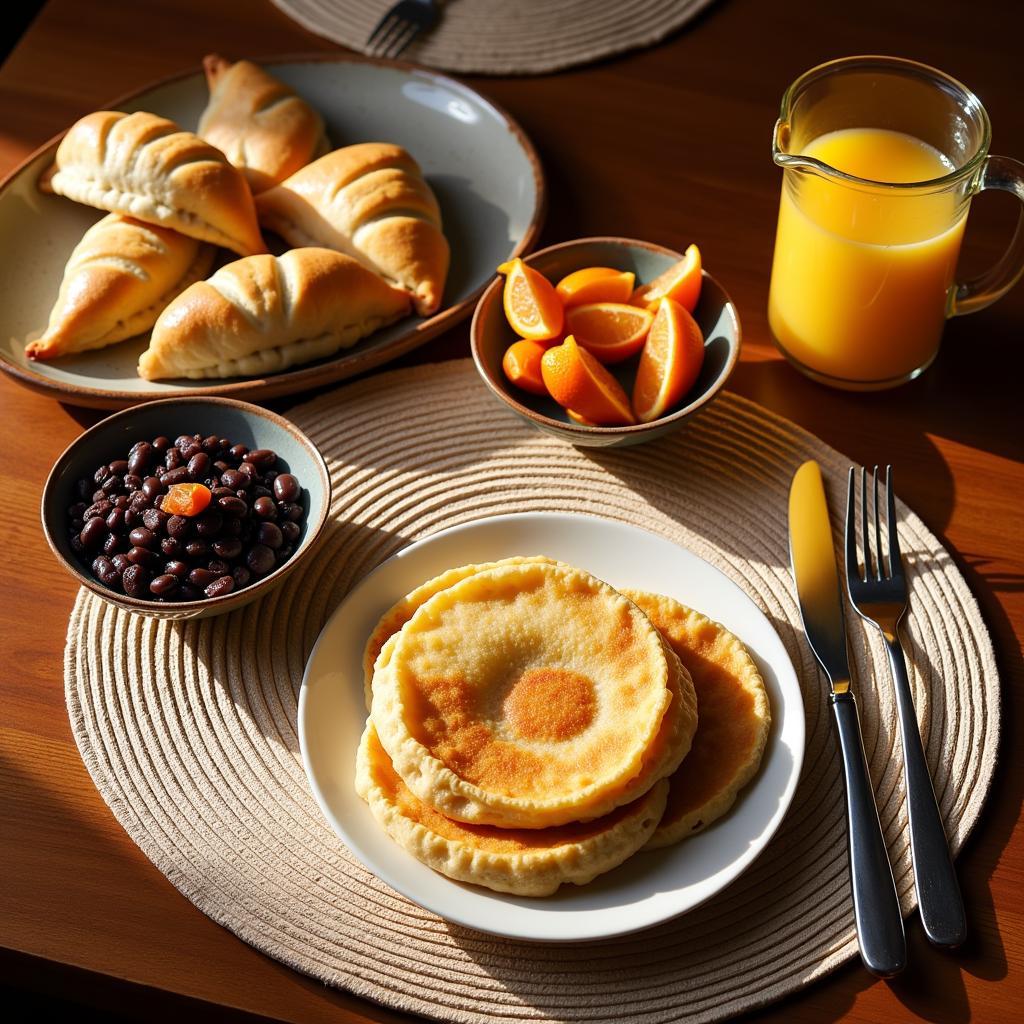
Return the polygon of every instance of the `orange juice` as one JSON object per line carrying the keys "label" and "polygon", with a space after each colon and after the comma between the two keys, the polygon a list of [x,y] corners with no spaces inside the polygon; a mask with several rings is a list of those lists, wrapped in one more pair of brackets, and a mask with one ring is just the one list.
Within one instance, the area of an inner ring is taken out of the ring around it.
{"label": "orange juice", "polygon": [[824,178],[813,172],[787,173],[782,192],[769,297],[769,323],[782,349],[810,371],[857,386],[904,378],[927,365],[937,352],[968,208],[955,189],[893,189],[870,182],[906,183],[927,182],[947,175],[955,168],[941,152],[908,134],[875,128],[847,128],[823,134],[799,150],[803,156],[815,158],[834,169],[866,180],[864,184]]}

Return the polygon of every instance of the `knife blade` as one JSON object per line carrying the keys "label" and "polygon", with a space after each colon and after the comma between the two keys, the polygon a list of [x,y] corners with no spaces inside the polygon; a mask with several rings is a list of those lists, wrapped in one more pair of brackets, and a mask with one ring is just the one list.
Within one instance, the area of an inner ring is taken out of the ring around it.
{"label": "knife blade", "polygon": [[844,616],[830,520],[819,464],[812,460],[801,465],[794,476],[789,494],[789,533],[791,565],[807,641],[830,684],[830,700],[838,732],[846,795],[850,878],[861,957],[868,971],[881,977],[892,977],[906,966],[906,945],[903,923],[889,859],[881,831],[865,757],[857,707],[852,687]]}

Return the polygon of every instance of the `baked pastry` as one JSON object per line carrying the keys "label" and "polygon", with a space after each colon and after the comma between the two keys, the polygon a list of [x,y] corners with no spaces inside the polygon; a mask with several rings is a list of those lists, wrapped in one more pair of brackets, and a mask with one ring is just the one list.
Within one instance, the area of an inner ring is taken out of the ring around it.
{"label": "baked pastry", "polygon": [[59,145],[54,164],[40,179],[40,187],[84,204],[168,227],[188,236],[223,246],[243,256],[266,251],[256,219],[252,196],[244,176],[213,146],[168,120],[146,112],[97,111],[82,118],[70,128]]}
{"label": "baked pastry", "polygon": [[651,848],[670,845],[700,831],[731,809],[740,789],[754,776],[761,762],[771,721],[770,707],[762,677],[740,640],[723,626],[669,598],[626,589],[623,594],[635,602],[659,630],[690,673],[696,693],[699,719],[691,750],[678,770],[671,777],[669,799],[663,818],[648,844]]}
{"label": "baked pastry", "polygon": [[46,360],[72,353],[105,347],[149,330],[168,303],[191,284],[209,274],[216,248],[163,227],[148,224],[117,214],[108,214],[87,230],[68,260],[58,295],[44,335],[26,345],[26,355],[31,359]]}
{"label": "baked pastry", "polygon": [[295,246],[321,245],[345,252],[413,295],[417,312],[427,317],[439,309],[449,264],[449,246],[441,230],[439,205],[411,155],[400,146],[384,143],[366,143],[340,148],[304,167],[277,186],[257,196],[257,210],[261,224]]}
{"label": "baked pastry", "polygon": [[564,883],[586,884],[598,875],[614,868],[642,847],[653,832],[665,806],[667,782],[657,782],[643,796],[603,817],[585,823],[575,822],[549,829],[508,829],[454,822],[417,798],[397,775],[371,724],[367,724],[357,755],[356,788],[373,815],[395,842],[428,866],[451,878],[522,896],[547,896]]}
{"label": "baked pastry", "polygon": [[330,356],[409,312],[409,295],[391,286],[351,258],[327,249],[304,248],[289,251],[281,256],[259,255],[238,260],[219,269],[210,279],[193,284],[167,306],[154,325],[149,346],[140,359],[138,372],[144,379],[179,378],[220,378],[264,375]]}
{"label": "baked pastry", "polygon": [[373,676],[372,720],[395,769],[415,795],[445,815],[466,822],[517,828],[542,828],[601,816],[635,799],[676,768],[688,750],[696,723],[696,705],[688,675],[638,608],[590,574],[566,566],[536,562],[510,565],[477,573],[434,595],[413,615],[379,659]]}
{"label": "baked pastry", "polygon": [[204,57],[203,65],[210,92],[209,102],[200,119],[197,134],[223,152],[230,162],[243,172],[254,194],[265,190],[282,181],[329,149],[321,116],[290,88],[256,64],[245,60],[233,62],[214,54]]}
{"label": "baked pastry", "polygon": [[376,662],[388,640],[393,637],[421,606],[435,594],[472,575],[497,567],[532,562],[543,562],[558,564],[544,556],[516,556],[494,562],[471,564],[450,569],[422,584],[397,602],[381,617],[367,641],[363,654],[364,692],[368,711],[372,704],[372,679]]}

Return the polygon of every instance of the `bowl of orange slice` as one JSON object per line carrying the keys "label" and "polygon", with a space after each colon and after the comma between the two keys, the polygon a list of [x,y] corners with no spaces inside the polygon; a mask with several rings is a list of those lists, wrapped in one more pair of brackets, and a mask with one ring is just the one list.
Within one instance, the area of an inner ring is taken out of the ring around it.
{"label": "bowl of orange slice", "polygon": [[643,443],[675,430],[715,397],[732,371],[739,354],[741,331],[735,305],[717,281],[702,266],[698,245],[690,245],[683,254],[650,243],[616,237],[597,237],[564,242],[503,264],[478,303],[471,326],[472,353],[480,375],[495,395],[535,426],[580,446],[605,447]]}

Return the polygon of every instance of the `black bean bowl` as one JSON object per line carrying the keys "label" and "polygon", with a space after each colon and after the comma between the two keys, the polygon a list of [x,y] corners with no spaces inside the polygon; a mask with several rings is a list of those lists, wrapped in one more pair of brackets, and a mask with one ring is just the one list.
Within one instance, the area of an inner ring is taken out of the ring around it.
{"label": "black bean bowl", "polygon": [[[287,419],[254,405],[221,397],[153,401],[111,415],[81,435],[59,456],[45,484],[41,505],[42,526],[49,546],[62,565],[82,585],[116,607],[151,617],[176,620],[206,617],[232,611],[266,594],[310,555],[326,523],[331,501],[331,482],[324,459],[312,441]],[[93,476],[99,465],[124,458],[135,441],[195,433],[226,438],[249,449],[270,449],[278,454],[277,470],[296,476],[302,488],[294,503],[303,507],[293,554],[266,575],[226,594],[194,600],[158,600],[153,596],[137,597],[105,585],[91,573],[89,559],[74,550],[69,532],[69,508],[83,499],[77,489],[79,479]]]}

